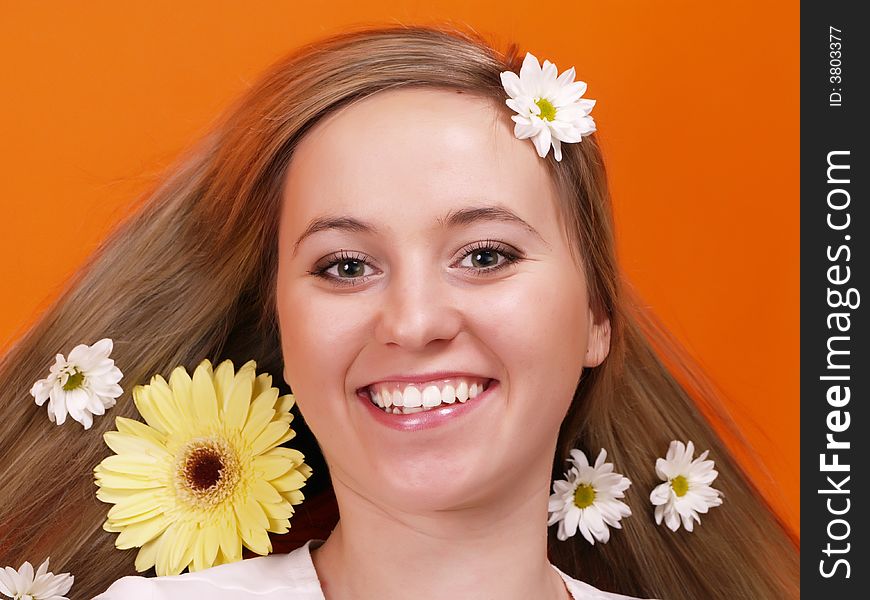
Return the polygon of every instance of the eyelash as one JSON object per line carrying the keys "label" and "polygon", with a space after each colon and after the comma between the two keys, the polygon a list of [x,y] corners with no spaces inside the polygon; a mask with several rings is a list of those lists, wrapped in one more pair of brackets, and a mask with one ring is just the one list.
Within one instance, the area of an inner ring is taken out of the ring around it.
{"label": "eyelash", "polygon": [[[517,263],[524,258],[503,244],[494,240],[487,239],[481,242],[477,242],[465,251],[461,258],[463,260],[474,252],[481,250],[492,250],[505,257],[504,261],[494,267],[485,268],[477,267],[467,267],[477,274],[490,274],[508,267]],[[341,278],[325,273],[331,268],[345,261],[358,261],[367,264],[364,256],[353,253],[342,251],[337,255],[331,256],[329,262],[307,273],[325,279],[338,286],[351,286],[356,285],[357,280],[366,280],[369,276],[364,276],[353,278]]]}

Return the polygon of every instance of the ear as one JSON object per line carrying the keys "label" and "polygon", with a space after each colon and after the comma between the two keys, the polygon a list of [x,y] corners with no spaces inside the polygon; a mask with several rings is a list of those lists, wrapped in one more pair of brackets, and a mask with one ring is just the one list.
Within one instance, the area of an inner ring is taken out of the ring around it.
{"label": "ear", "polygon": [[594,323],[594,315],[590,307],[588,319],[589,323],[588,342],[587,351],[584,358],[583,366],[588,367],[594,367],[600,365],[608,355],[610,350],[611,328],[610,322],[608,318],[599,323]]}

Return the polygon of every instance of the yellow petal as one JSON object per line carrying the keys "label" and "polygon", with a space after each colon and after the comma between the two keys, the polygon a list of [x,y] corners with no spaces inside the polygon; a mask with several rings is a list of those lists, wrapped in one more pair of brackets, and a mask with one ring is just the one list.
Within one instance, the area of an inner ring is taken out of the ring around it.
{"label": "yellow petal", "polygon": [[272,550],[272,545],[266,529],[269,526],[268,521],[265,527],[242,532],[243,540],[246,546],[254,552],[260,555],[268,555]]}
{"label": "yellow petal", "polygon": [[272,387],[272,377],[267,373],[262,373],[256,377],[254,385],[253,397],[257,397]]}
{"label": "yellow petal", "polygon": [[253,481],[251,488],[254,497],[260,504],[273,503],[279,503],[283,502],[283,499],[276,489],[268,482],[258,478]]}
{"label": "yellow petal", "polygon": [[281,497],[281,503],[273,503],[263,504],[262,506],[270,521],[289,519],[294,514],[295,510],[292,505],[285,501],[283,497]]}
{"label": "yellow petal", "polygon": [[270,482],[279,492],[294,490],[301,488],[305,483],[306,478],[304,476],[298,469],[294,469],[281,477]]}
{"label": "yellow petal", "polygon": [[195,524],[183,522],[177,522],[172,525],[170,529],[174,529],[174,534],[175,540],[170,549],[168,557],[168,574],[179,574],[190,562],[192,555],[192,545],[194,537],[194,532]]}
{"label": "yellow petal", "polygon": [[273,388],[256,397],[254,401],[250,404],[246,421],[242,434],[244,438],[250,440],[255,439],[272,420],[275,414],[273,407],[274,400],[277,396],[277,391]]}
{"label": "yellow petal", "polygon": [[216,391],[213,382],[211,370],[205,365],[208,363],[202,363],[195,371],[192,380],[192,388],[194,411],[197,419],[202,423],[215,423],[218,419],[218,408]]}
{"label": "yellow petal", "polygon": [[224,419],[227,424],[239,424],[239,430],[246,420],[252,397],[253,381],[249,371],[241,371],[234,379],[230,390],[224,405]]}
{"label": "yellow petal", "polygon": [[151,442],[158,447],[162,448],[165,444],[166,437],[165,434],[146,424],[135,420],[122,417],[116,417],[116,428],[118,432],[127,435],[144,438]]}
{"label": "yellow petal", "polygon": [[156,492],[152,490],[130,489],[119,489],[104,487],[100,487],[96,493],[97,498],[103,502],[116,504],[122,502],[128,501],[142,494],[152,495]]}
{"label": "yellow petal", "polygon": [[95,478],[98,484],[102,487],[129,490],[138,490],[159,488],[164,487],[162,483],[151,478],[143,478],[132,476],[117,474],[110,471],[103,471],[96,474]]}
{"label": "yellow petal", "polygon": [[278,534],[282,534],[287,533],[290,529],[290,524],[289,520],[285,519],[276,520],[274,519],[270,519],[270,526],[267,531]]}
{"label": "yellow petal", "polygon": [[103,436],[105,442],[116,454],[128,454],[132,455],[147,454],[158,456],[166,452],[165,447],[146,437],[139,437],[117,431],[107,431]]}
{"label": "yellow petal", "polygon": [[268,518],[263,509],[253,496],[248,496],[241,502],[235,504],[233,508],[237,518],[240,532],[244,540],[245,530],[262,529],[268,528]]}
{"label": "yellow petal", "polygon": [[141,492],[124,499],[109,509],[107,516],[114,520],[122,519],[137,515],[141,515],[156,509],[162,509],[162,505],[161,498],[152,491],[147,492]]}
{"label": "yellow petal", "polygon": [[284,456],[267,453],[253,457],[252,465],[258,475],[267,481],[276,479],[295,467],[294,461],[286,456]]}
{"label": "yellow petal", "polygon": [[281,492],[284,497],[293,505],[298,505],[304,500],[304,496],[302,492],[298,490],[289,490],[291,491]]}
{"label": "yellow petal", "polygon": [[158,546],[163,537],[158,537],[148,542],[142,546],[137,555],[135,561],[135,567],[137,572],[143,572],[155,566],[155,560]]}
{"label": "yellow petal", "polygon": [[302,452],[296,449],[287,447],[280,446],[269,450],[261,454],[260,457],[278,456],[283,457],[292,462],[294,466],[300,466],[304,461],[304,456]]}
{"label": "yellow petal", "polygon": [[149,425],[161,433],[166,433],[170,431],[171,427],[171,423],[159,408],[159,402],[156,402],[151,393],[152,389],[151,386],[147,386],[137,385],[132,392],[134,403],[138,411]]}
{"label": "yellow petal", "polygon": [[277,445],[291,438],[293,435],[287,436],[291,431],[284,422],[273,422],[268,424],[259,436],[255,439],[251,445],[251,450],[254,455],[260,454],[264,451]]}
{"label": "yellow petal", "polygon": [[115,455],[111,455],[103,459],[100,464],[105,469],[116,472],[120,474],[126,474],[152,479],[161,474],[158,467],[163,464],[163,461],[147,454],[119,454]]}
{"label": "yellow petal", "polygon": [[127,549],[135,547],[140,547],[162,533],[170,524],[170,520],[161,515],[148,520],[132,524],[124,528],[119,534],[115,541],[116,548],[123,549]]}
{"label": "yellow petal", "polygon": [[205,566],[202,568],[207,568],[213,565],[220,548],[220,541],[218,528],[212,525],[207,525],[201,529],[200,534],[199,545],[201,548],[200,556]]}
{"label": "yellow petal", "polygon": [[228,398],[234,379],[234,367],[231,360],[227,359],[219,364],[214,370],[213,379],[219,406],[223,406]]}
{"label": "yellow petal", "polygon": [[157,516],[163,515],[165,511],[160,506],[140,514],[136,514],[125,517],[110,517],[111,523],[112,525],[120,530],[136,523],[146,521]]}
{"label": "yellow petal", "polygon": [[227,562],[234,562],[242,559],[241,543],[235,521],[224,521],[217,526],[217,530],[219,537],[220,549]]}
{"label": "yellow petal", "polygon": [[[191,405],[192,401],[192,379],[183,366],[178,366],[171,372],[169,384],[176,402],[182,422],[192,422],[195,418],[195,414]],[[209,363],[206,358],[201,364]]]}
{"label": "yellow petal", "polygon": [[169,573],[169,556],[172,549],[175,544],[175,530],[167,527],[167,530],[162,534],[155,550],[155,571],[157,575],[165,575]]}
{"label": "yellow petal", "polygon": [[299,465],[298,464],[297,469],[304,477],[306,479],[310,478],[313,472],[310,466],[304,463],[303,463]]}
{"label": "yellow petal", "polygon": [[168,423],[169,433],[184,431],[184,424],[186,415],[185,406],[187,400],[186,396],[176,397],[171,386],[161,376],[154,377],[148,391],[152,401]]}
{"label": "yellow petal", "polygon": [[[165,512],[163,507],[159,504],[145,505],[116,505],[108,512],[107,517],[112,523],[115,526],[123,527],[136,522],[148,520]],[[120,511],[112,512],[116,509]]]}
{"label": "yellow petal", "polygon": [[278,398],[278,403],[276,408],[278,412],[289,412],[295,404],[295,396],[292,394],[288,394]]}

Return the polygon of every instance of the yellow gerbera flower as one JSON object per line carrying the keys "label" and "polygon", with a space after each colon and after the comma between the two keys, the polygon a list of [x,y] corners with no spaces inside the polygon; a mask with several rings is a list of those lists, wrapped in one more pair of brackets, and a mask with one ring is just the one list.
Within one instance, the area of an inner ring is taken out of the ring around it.
{"label": "yellow gerbera flower", "polygon": [[312,473],[300,451],[277,446],[293,438],[291,406],[296,402],[291,394],[279,397],[269,374],[255,375],[256,363],[251,359],[235,373],[232,362],[226,359],[215,370],[206,358],[196,367],[192,379],[183,367],[174,368],[168,383],[156,374],[148,385],[134,387],[133,401],[146,423],[117,416],[116,429],[103,435],[106,443],[117,454],[106,457],[94,470],[99,500],[114,504],[103,527],[106,531],[119,533],[114,545],[119,549],[140,548],[134,565],[139,573],[155,566],[157,575],[178,575],[185,567],[192,571],[242,559],[242,545],[262,556],[273,551],[267,532],[284,533],[289,530],[293,507],[305,499],[300,489]]}

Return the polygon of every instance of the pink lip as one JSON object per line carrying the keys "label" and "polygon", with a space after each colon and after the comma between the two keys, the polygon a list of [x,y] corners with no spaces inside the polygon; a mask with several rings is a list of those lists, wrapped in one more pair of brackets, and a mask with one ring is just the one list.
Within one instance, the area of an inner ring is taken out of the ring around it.
{"label": "pink lip", "polygon": [[378,383],[397,382],[404,382],[421,384],[444,379],[463,377],[479,379],[493,379],[482,375],[466,372],[444,371],[438,371],[436,372],[426,373],[414,375],[399,375],[389,376],[369,383],[357,389],[357,393]]}
{"label": "pink lip", "polygon": [[380,423],[392,429],[400,431],[415,431],[437,427],[471,412],[484,403],[499,386],[498,380],[493,379],[485,390],[472,399],[462,403],[458,400],[453,404],[411,414],[397,414],[387,413],[382,409],[374,405],[365,392],[360,390],[357,395],[373,418]]}

